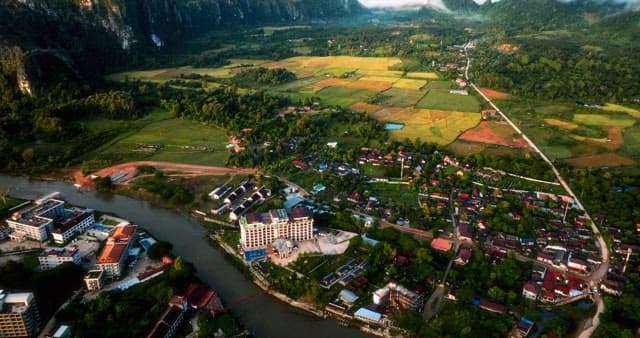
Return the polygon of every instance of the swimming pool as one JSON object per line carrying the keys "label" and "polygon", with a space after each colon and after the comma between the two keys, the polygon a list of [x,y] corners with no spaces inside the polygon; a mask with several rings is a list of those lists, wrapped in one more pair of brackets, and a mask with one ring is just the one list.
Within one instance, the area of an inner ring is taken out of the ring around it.
{"label": "swimming pool", "polygon": [[388,130],[399,130],[403,129],[405,125],[402,123],[386,123],[385,125],[385,129]]}

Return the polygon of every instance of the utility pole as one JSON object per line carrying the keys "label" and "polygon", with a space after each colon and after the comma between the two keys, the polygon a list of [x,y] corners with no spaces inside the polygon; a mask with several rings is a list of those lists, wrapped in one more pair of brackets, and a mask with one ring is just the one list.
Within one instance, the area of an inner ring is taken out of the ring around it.
{"label": "utility pole", "polygon": [[402,180],[403,179],[404,163],[404,155],[401,159],[401,175],[400,179]]}

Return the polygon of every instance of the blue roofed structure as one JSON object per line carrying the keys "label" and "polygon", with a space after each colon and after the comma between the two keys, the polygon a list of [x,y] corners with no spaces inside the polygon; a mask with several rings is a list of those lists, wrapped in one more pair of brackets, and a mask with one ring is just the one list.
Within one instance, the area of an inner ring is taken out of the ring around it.
{"label": "blue roofed structure", "polygon": [[365,308],[360,308],[354,313],[354,317],[360,320],[367,322],[379,323],[380,322],[382,318],[382,314],[370,310]]}
{"label": "blue roofed structure", "polygon": [[290,198],[289,198],[285,201],[283,205],[285,209],[290,209],[305,201],[305,200],[303,197],[299,196],[294,196]]}
{"label": "blue roofed structure", "polygon": [[267,256],[267,252],[266,249],[256,249],[258,250],[245,251],[244,253],[244,257],[246,262],[252,262],[256,260],[261,259]]}

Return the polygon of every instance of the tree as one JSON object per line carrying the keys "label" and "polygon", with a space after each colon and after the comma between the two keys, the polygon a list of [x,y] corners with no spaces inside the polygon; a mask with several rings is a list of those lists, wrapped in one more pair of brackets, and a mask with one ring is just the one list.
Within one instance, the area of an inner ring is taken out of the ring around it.
{"label": "tree", "polygon": [[173,246],[170,242],[162,241],[160,241],[155,243],[148,249],[147,253],[149,257],[150,258],[154,260],[158,260],[162,259],[162,257],[170,255],[172,250]]}

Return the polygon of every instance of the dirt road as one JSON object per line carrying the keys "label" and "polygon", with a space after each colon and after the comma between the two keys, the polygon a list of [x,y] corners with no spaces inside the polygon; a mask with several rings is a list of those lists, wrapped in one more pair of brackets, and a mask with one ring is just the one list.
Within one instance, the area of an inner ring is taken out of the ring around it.
{"label": "dirt road", "polygon": [[91,178],[92,175],[103,177],[109,177],[121,173],[126,173],[118,183],[125,183],[135,177],[136,173],[136,168],[140,166],[153,166],[157,170],[165,172],[178,172],[185,175],[192,176],[214,176],[232,174],[256,175],[260,173],[258,169],[246,168],[233,168],[197,165],[192,165],[179,163],[150,161],[139,161],[120,164],[101,169],[88,176],[84,176],[80,171],[74,171],[73,176],[74,183],[86,189],[91,190],[95,188]]}

